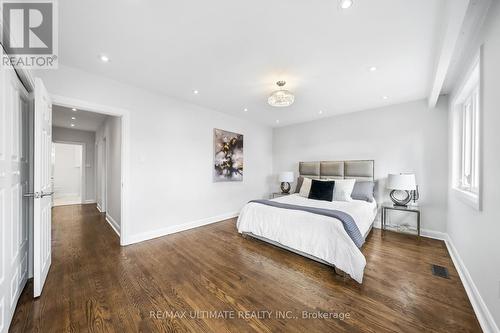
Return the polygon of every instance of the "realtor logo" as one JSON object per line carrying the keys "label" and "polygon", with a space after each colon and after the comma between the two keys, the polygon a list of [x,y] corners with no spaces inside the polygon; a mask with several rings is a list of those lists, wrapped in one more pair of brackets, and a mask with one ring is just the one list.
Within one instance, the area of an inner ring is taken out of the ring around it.
{"label": "realtor logo", "polygon": [[5,52],[2,58],[2,65],[11,65],[15,67],[36,68],[57,68],[57,17],[56,2],[52,0],[37,1],[4,0],[1,2],[2,14],[2,42]]}

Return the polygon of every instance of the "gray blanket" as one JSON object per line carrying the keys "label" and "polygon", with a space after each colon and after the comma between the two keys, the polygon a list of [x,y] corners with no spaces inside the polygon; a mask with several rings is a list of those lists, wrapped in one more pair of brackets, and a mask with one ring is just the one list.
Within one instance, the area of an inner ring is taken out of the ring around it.
{"label": "gray blanket", "polygon": [[253,200],[249,203],[256,203],[284,209],[297,210],[319,215],[335,218],[341,221],[345,230],[349,236],[358,248],[361,248],[365,241],[356,224],[352,216],[344,212],[337,210],[333,210],[311,207],[288,204],[269,200]]}

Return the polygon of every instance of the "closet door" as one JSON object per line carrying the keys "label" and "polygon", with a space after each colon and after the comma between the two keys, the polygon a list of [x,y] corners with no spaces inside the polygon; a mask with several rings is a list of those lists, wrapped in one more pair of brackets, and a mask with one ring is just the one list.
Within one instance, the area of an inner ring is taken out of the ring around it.
{"label": "closet door", "polygon": [[52,138],[52,103],[49,95],[41,79],[35,78],[34,114],[34,203],[33,214],[34,218],[33,229],[33,258],[34,262],[33,267],[34,279],[33,283],[34,291],[34,297],[40,297],[51,265],[51,223],[52,193],[51,166]]}
{"label": "closet door", "polygon": [[28,188],[29,171],[29,161],[28,150],[24,150],[24,145],[30,143],[23,140],[22,135],[28,133],[23,128],[24,118],[29,116],[29,102],[28,95],[13,69],[6,66],[0,66],[0,221],[0,333],[7,332],[11,320],[20,295],[28,278],[28,253],[29,249],[28,240],[28,213],[27,202],[23,198],[24,191]]}

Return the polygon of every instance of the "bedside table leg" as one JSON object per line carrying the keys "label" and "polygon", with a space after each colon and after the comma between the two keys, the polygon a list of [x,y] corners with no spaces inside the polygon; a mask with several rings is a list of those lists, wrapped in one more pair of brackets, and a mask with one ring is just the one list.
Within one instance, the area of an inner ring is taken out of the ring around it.
{"label": "bedside table leg", "polygon": [[381,216],[381,223],[382,233],[382,237],[385,233],[385,209],[386,208],[382,207]]}
{"label": "bedside table leg", "polygon": [[421,227],[420,223],[421,219],[420,217],[421,215],[419,210],[417,213],[417,228],[418,236],[418,240],[420,243],[421,235]]}

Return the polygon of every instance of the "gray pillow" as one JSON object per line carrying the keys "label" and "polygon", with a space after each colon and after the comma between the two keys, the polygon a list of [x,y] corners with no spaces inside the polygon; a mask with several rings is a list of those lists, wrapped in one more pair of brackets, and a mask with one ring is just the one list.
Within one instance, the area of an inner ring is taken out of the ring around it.
{"label": "gray pillow", "polygon": [[373,196],[375,183],[372,181],[356,181],[351,195],[351,198],[357,200],[361,200],[369,202],[373,202],[374,201],[374,197]]}
{"label": "gray pillow", "polygon": [[296,186],[295,193],[299,193],[304,179],[304,177],[300,176],[299,176],[297,180],[297,184]]}

